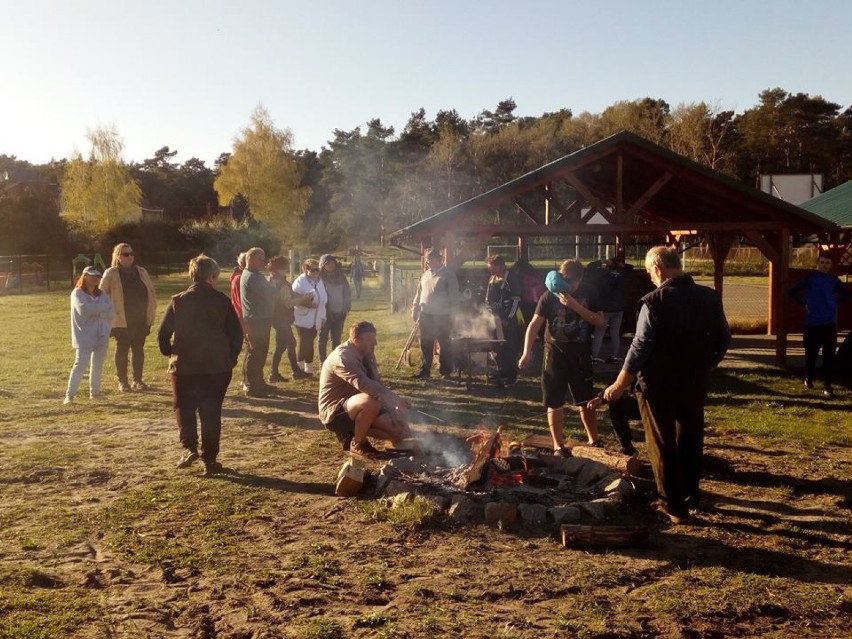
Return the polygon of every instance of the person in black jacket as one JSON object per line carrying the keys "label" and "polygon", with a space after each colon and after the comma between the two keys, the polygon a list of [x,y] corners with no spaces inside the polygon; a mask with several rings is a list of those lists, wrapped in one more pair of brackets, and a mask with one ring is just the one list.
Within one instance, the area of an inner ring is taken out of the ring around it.
{"label": "person in black jacket", "polygon": [[646,442],[660,500],[652,505],[656,511],[676,524],[688,518],[688,510],[698,506],[704,430],[704,406],[710,372],[724,357],[730,342],[730,331],[719,296],[713,289],[697,285],[690,276],[683,273],[679,256],[675,249],[654,246],[646,255],[645,267],[657,288],[643,298],[635,335],[622,368],[615,382],[604,390],[604,400],[617,402],[636,379],[636,394],[646,434]]}
{"label": "person in black jacket", "polygon": [[189,273],[192,284],[187,290],[173,297],[159,328],[157,337],[161,353],[168,357],[173,391],[173,405],[182,445],[184,450],[177,467],[186,468],[199,459],[196,413],[200,416],[202,452],[200,456],[205,466],[205,475],[221,473],[224,467],[217,461],[220,440],[222,403],[242,346],[243,332],[239,320],[229,297],[215,288],[220,269],[216,261],[202,254],[189,261]]}

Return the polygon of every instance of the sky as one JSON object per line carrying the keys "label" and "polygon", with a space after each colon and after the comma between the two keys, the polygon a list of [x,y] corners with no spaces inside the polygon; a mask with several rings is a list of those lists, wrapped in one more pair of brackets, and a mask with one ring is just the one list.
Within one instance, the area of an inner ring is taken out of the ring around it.
{"label": "sky", "polygon": [[564,108],[599,113],[617,101],[661,97],[672,106],[702,101],[740,113],[756,105],[762,90],[778,87],[792,93],[820,95],[844,108],[852,106],[852,3],[847,0],[598,0],[267,0],[136,0],[0,0],[0,153],[38,164],[88,151],[87,130],[114,126],[123,140],[126,161],[143,161],[164,145],[178,151],[177,162],[196,156],[209,164],[228,150],[258,104],[266,107],[277,127],[292,131],[294,148],[319,151],[333,136],[334,129],[351,130],[377,117],[400,133],[412,113],[423,107],[431,120],[440,109],[455,109],[466,120],[510,97],[517,103],[516,116],[536,116]]}

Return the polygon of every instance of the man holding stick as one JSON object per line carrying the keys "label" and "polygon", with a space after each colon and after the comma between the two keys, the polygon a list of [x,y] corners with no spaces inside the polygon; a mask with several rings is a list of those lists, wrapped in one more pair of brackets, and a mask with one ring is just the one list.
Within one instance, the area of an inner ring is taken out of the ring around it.
{"label": "man holding stick", "polygon": [[426,251],[428,269],[422,274],[412,306],[411,316],[415,323],[419,321],[422,361],[420,370],[414,374],[415,378],[428,379],[431,374],[435,341],[439,343],[439,370],[442,377],[448,378],[454,370],[452,350],[451,333],[453,317],[459,301],[459,289],[456,275],[444,265],[440,250],[436,248],[431,248]]}
{"label": "man holding stick", "polygon": [[319,417],[324,426],[338,437],[346,451],[368,458],[375,457],[381,454],[368,442],[368,437],[389,441],[397,448],[401,448],[403,440],[411,439],[412,433],[403,413],[411,404],[381,383],[374,351],[378,343],[375,325],[366,321],[359,321],[351,326],[348,341],[335,348],[323,362],[320,378],[318,400]]}
{"label": "man holding stick", "polygon": [[709,374],[725,355],[730,342],[730,331],[718,294],[712,289],[697,285],[690,276],[683,273],[679,255],[674,248],[654,247],[646,254],[645,267],[657,289],[643,297],[635,335],[622,369],[614,383],[604,390],[604,400],[618,401],[633,382],[637,381],[636,395],[645,429],[647,446],[660,500],[651,504],[655,510],[676,525],[688,518],[688,510],[698,506],[704,430],[704,410]]}

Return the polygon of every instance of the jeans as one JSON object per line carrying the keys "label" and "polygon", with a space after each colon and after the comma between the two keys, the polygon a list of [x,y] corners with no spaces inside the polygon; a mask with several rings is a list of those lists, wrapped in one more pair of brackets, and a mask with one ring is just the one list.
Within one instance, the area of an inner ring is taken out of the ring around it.
{"label": "jeans", "polygon": [[279,370],[280,362],[285,351],[287,352],[289,362],[294,374],[299,370],[296,355],[296,340],[292,330],[292,324],[284,324],[274,327],[275,335],[275,348],[272,359],[271,366],[271,374],[280,374]]}
{"label": "jeans", "polygon": [[198,451],[198,441],[196,412],[201,419],[201,441],[202,447],[201,456],[205,463],[215,462],[218,455],[221,429],[222,404],[232,375],[231,370],[223,373],[191,375],[172,375],[173,407],[179,431],[180,441],[184,449]]}
{"label": "jeans", "polygon": [[89,386],[90,394],[95,395],[100,394],[103,368],[108,350],[108,340],[92,348],[76,348],[76,356],[69,377],[66,395],[72,398],[76,395],[82,380],[87,364],[89,368]]}
{"label": "jeans", "polygon": [[262,388],[265,384],[263,371],[269,350],[271,323],[261,322],[250,322],[246,321],[249,332],[249,338],[251,346],[246,348],[244,360],[244,382],[250,390]]}
{"label": "jeans", "polygon": [[620,344],[620,333],[623,316],[623,311],[617,312],[604,312],[605,321],[603,325],[595,328],[593,333],[592,354],[592,358],[598,358],[600,353],[604,337],[608,326],[610,335],[610,358],[616,358],[619,356]]}
{"label": "jeans", "polygon": [[434,315],[420,314],[420,343],[422,359],[420,374],[425,377],[430,376],[433,361],[434,343],[438,342],[440,348],[439,355],[439,370],[441,375],[451,375],[454,369],[452,347],[452,342],[450,337],[451,325],[451,315]]}
{"label": "jeans", "polygon": [[132,363],[133,381],[137,382],[141,382],[143,377],[144,357],[144,346],[147,335],[144,334],[140,335],[129,336],[125,334],[116,334],[116,348],[114,359],[118,381],[128,385],[128,351],[130,351]]}
{"label": "jeans", "polygon": [[326,358],[328,353],[327,348],[329,335],[331,339],[331,348],[334,349],[340,344],[345,321],[347,315],[344,313],[338,313],[328,312],[326,321],[319,333],[318,345],[319,359],[323,362]]}
{"label": "jeans", "polygon": [[805,353],[805,378],[813,381],[818,356],[821,349],[823,356],[823,382],[826,387],[830,387],[833,381],[835,351],[837,347],[837,328],[836,323],[818,326],[804,326],[803,338]]}
{"label": "jeans", "polygon": [[299,339],[297,361],[301,362],[312,363],[314,352],[314,341],[317,335],[317,331],[315,327],[307,328],[297,327],[298,337]]}

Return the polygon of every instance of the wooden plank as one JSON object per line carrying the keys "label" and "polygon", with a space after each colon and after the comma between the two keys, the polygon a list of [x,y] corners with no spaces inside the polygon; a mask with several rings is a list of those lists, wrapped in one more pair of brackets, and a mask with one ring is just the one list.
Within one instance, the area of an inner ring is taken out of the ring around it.
{"label": "wooden plank", "polygon": [[637,199],[626,213],[624,218],[629,219],[645,206],[650,199],[673,178],[673,173],[666,172],[657,180],[651,185],[639,199]]}
{"label": "wooden plank", "polygon": [[629,526],[599,525],[581,525],[567,524],[560,527],[562,544],[567,548],[586,546],[628,547],[647,546],[650,538],[650,529],[646,526],[635,525]]}
{"label": "wooden plank", "polygon": [[641,472],[642,464],[638,458],[608,451],[607,450],[586,445],[575,446],[571,449],[573,456],[582,459],[588,459],[602,464],[613,470],[622,473],[636,476]]}

